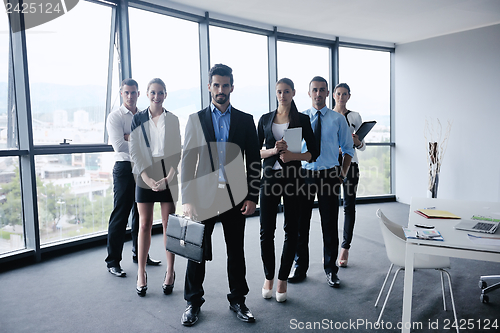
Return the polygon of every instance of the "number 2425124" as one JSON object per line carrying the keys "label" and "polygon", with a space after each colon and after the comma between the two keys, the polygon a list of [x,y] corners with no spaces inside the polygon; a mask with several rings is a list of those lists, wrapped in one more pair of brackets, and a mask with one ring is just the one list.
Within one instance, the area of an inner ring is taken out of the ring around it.
{"label": "number 2425124", "polygon": [[30,13],[31,14],[39,13],[48,14],[59,13],[64,9],[61,9],[60,3],[56,3],[55,5],[51,3],[22,3],[21,6],[18,2],[14,7],[10,2],[5,4],[6,13],[11,14],[15,12],[20,13],[26,14]]}

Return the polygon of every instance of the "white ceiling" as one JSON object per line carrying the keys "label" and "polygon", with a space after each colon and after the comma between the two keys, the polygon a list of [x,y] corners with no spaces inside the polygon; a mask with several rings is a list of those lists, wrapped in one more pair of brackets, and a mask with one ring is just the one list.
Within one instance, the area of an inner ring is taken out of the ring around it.
{"label": "white ceiling", "polygon": [[245,23],[254,22],[269,26],[277,26],[279,31],[301,31],[328,36],[338,36],[342,39],[357,39],[400,44],[496,24],[500,24],[500,0],[149,0],[158,3],[179,5],[202,13],[208,11],[211,17],[219,15],[231,17],[235,21],[241,20]]}

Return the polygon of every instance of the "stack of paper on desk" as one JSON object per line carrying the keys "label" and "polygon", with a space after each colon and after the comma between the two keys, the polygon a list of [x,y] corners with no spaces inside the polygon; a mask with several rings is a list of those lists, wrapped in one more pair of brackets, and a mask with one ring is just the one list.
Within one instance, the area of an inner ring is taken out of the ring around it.
{"label": "stack of paper on desk", "polygon": [[431,229],[409,228],[403,228],[406,238],[429,240],[443,241],[444,240],[442,236],[439,231],[438,232],[435,228]]}

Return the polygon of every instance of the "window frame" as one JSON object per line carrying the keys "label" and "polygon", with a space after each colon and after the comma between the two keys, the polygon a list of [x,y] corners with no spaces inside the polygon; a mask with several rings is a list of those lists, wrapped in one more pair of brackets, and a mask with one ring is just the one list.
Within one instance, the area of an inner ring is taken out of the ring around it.
{"label": "window frame", "polygon": [[[325,38],[285,32],[275,27],[266,28],[232,22],[211,17],[209,12],[202,14],[180,10],[136,0],[111,0],[107,1],[91,0],[82,0],[101,5],[112,7],[109,47],[108,75],[105,120],[110,112],[113,71],[113,63],[115,47],[119,50],[120,66],[119,81],[132,76],[130,42],[128,16],[128,8],[136,8],[198,23],[199,27],[201,104],[203,108],[210,104],[210,97],[206,90],[210,60],[210,45],[209,26],[219,27],[267,36],[268,42],[268,64],[269,110],[274,110],[277,106],[274,90],[274,86],[277,79],[277,42],[282,41],[329,48],[330,81],[332,85],[338,84],[339,57],[338,59],[339,46],[390,52],[390,125],[390,142],[367,143],[368,146],[390,146],[391,157],[391,194],[394,188],[394,118],[393,114],[394,102],[394,47],[380,46],[341,41],[339,37]],[[18,149],[0,150],[0,157],[18,156],[21,176],[21,192],[23,208],[25,249],[13,252],[0,253],[0,262],[32,257],[35,261],[40,261],[43,253],[51,252],[71,248],[76,249],[78,245],[106,241],[106,233],[62,241],[41,246],[39,230],[35,168],[34,160],[36,155],[112,152],[113,148],[108,144],[80,144],[34,145],[31,112],[28,64],[26,49],[26,35],[24,29],[14,34],[10,29],[10,56],[12,60],[18,130]],[[395,201],[394,194],[359,199],[361,201]],[[23,15],[15,12],[10,14],[9,21],[16,20],[24,25]],[[107,128],[104,132],[104,142],[107,142]],[[330,94],[330,105],[333,105],[333,95]]]}

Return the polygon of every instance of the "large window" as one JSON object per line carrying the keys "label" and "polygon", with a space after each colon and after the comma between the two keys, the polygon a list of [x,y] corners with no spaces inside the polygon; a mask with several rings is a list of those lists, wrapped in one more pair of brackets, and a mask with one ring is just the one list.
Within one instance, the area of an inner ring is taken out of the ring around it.
{"label": "large window", "polygon": [[288,77],[294,82],[296,93],[294,100],[299,111],[302,111],[311,108],[312,104],[310,97],[308,95],[309,83],[314,76],[322,76],[329,82],[329,49],[325,47],[314,46],[287,42],[279,41],[277,45],[278,80],[284,77]]}
{"label": "large window", "polygon": [[0,157],[0,254],[21,249],[25,247],[22,208],[22,201],[20,184],[19,161],[18,157]]}
{"label": "large window", "polygon": [[[267,37],[218,27],[210,26],[210,56],[211,66],[220,63],[226,64],[233,69],[234,81],[234,91],[231,95],[231,103],[236,108],[251,114],[254,116],[254,121],[257,123],[262,114],[269,112],[268,81],[268,76]],[[229,47],[220,47],[226,45]]]}
{"label": "large window", "polygon": [[165,82],[167,90],[167,97],[164,103],[164,107],[175,114],[179,119],[182,135],[189,115],[201,109],[199,40],[198,33],[198,24],[184,20],[133,8],[129,9],[130,30],[130,38],[132,62],[132,75],[139,83],[140,96],[138,102],[138,107],[142,110],[149,106],[149,102],[146,96],[148,82],[154,78],[160,78]]}
{"label": "large window", "polygon": [[113,183],[112,170],[114,161],[112,153],[76,153],[61,155],[42,155],[35,158],[40,238],[42,244],[97,232],[106,231],[110,214],[113,207]]}
{"label": "large window", "polygon": [[[364,141],[371,143],[390,143],[390,52],[367,50],[344,47],[339,47],[339,81],[348,84],[351,90],[351,97],[347,105],[348,109],[359,112],[364,121],[376,120],[377,124],[367,136]],[[389,194],[391,190],[390,185],[390,146],[367,146],[366,151],[358,151],[360,178],[358,196]]]}
{"label": "large window", "polygon": [[[0,255],[25,248],[23,208],[22,206],[21,183],[19,168],[19,158],[16,156],[5,156],[0,158]],[[10,30],[8,22],[8,17],[3,10],[0,14],[0,151],[6,151],[18,148],[17,115],[15,100],[13,74],[13,65],[11,61],[10,39]]]}
{"label": "large window", "polygon": [[[164,107],[179,117],[182,136],[189,115],[201,109],[204,98],[209,95],[207,86],[200,86],[206,75],[204,66],[224,63],[233,68],[235,88],[230,100],[235,107],[253,115],[256,123],[261,115],[271,111],[269,104],[274,98],[274,82],[269,83],[269,73],[293,79],[296,91],[295,101],[300,112],[312,106],[307,87],[314,76],[322,76],[332,84],[330,74],[338,72],[341,82],[348,82],[353,92],[348,108],[360,112],[364,120],[377,120],[377,125],[366,139],[369,145],[364,152],[359,152],[361,178],[358,190],[358,196],[382,195],[391,193],[390,90],[390,51],[376,51],[343,46],[339,48],[339,69],[330,59],[335,50],[322,41],[278,33],[276,59],[268,57],[269,42],[274,40],[273,31],[247,27],[245,32],[228,28],[233,23],[208,20],[208,30],[204,28],[205,16],[198,13],[184,13],[144,2],[82,0],[70,11],[48,22],[20,33],[10,34],[7,15],[0,12],[0,259],[34,252],[38,260],[42,251],[61,246],[72,246],[73,242],[105,236],[113,203],[113,152],[108,144],[105,126],[106,115],[121,104],[119,89],[122,72],[130,64],[133,78],[138,81],[140,93],[138,107],[142,110],[148,107],[147,83],[158,76],[166,83],[167,95]],[[25,126],[27,119],[31,121],[32,133]],[[153,219],[160,219],[158,204]],[[130,49],[121,45],[130,38]],[[70,145],[58,145],[66,139]],[[179,203],[176,212],[181,213],[182,207]],[[15,82],[14,77],[28,79]],[[209,40],[208,53],[204,40]],[[128,16],[120,16],[128,10]]]}
{"label": "large window", "polygon": [[26,31],[27,49],[29,72],[34,144],[58,144],[68,138],[72,144],[85,143],[104,143],[104,132],[109,54],[111,19],[111,8],[81,0],[74,9],[52,21]]}

